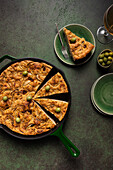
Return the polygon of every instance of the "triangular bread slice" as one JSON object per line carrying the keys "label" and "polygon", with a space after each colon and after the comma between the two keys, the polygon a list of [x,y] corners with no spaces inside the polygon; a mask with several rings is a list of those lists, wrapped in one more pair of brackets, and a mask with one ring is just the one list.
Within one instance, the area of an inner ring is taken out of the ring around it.
{"label": "triangular bread slice", "polygon": [[[61,74],[59,72],[57,73],[45,83],[42,87],[36,94],[34,97],[34,99],[38,98],[39,97],[49,96],[50,95],[62,93],[66,93],[68,92],[68,88],[66,83],[63,78]],[[46,88],[48,85],[50,89],[48,90],[46,90]]]}
{"label": "triangular bread slice", "polygon": [[[3,120],[1,121],[0,122],[5,125],[13,131],[24,135],[32,135],[41,134],[45,132],[49,131],[55,127],[56,125],[55,121],[50,118],[41,108],[37,103],[33,102],[31,102],[29,106],[28,104],[29,109],[24,109],[24,107],[18,105],[16,109],[9,109],[9,112],[6,113],[8,114],[3,116]],[[20,121],[18,124],[16,121],[16,117],[20,117]]]}
{"label": "triangular bread slice", "polygon": [[[50,99],[38,98],[40,99],[35,99],[38,103],[48,111],[54,115],[57,119],[59,119],[60,122],[64,117],[66,113],[68,106],[68,102],[63,101],[54,99]],[[58,107],[60,109],[61,110],[57,111]]]}
{"label": "triangular bread slice", "polygon": [[94,47],[94,45],[87,41],[83,38],[81,38],[76,35],[69,30],[65,28],[63,28],[64,33],[68,44],[70,53],[74,61],[81,59],[87,56],[87,54],[89,54]]}
{"label": "triangular bread slice", "polygon": [[[16,88],[20,88],[20,86],[23,90],[30,91],[36,91],[40,85],[44,80],[49,73],[53,67],[45,63],[41,62],[36,62],[28,60],[24,60],[26,61],[17,62],[13,64],[8,68],[4,71],[9,71],[9,73],[11,72],[12,76],[12,77],[8,82],[12,84],[10,85],[14,87],[14,89]],[[27,71],[28,74],[25,76],[23,76],[23,72],[26,71]],[[10,70],[11,66],[15,71],[14,70],[13,74]]]}

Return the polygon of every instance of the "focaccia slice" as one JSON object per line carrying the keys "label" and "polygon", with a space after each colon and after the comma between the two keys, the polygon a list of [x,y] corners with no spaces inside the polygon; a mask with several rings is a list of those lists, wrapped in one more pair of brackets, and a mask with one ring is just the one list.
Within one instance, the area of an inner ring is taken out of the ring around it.
{"label": "focaccia slice", "polygon": [[87,41],[83,38],[81,38],[76,35],[69,30],[65,28],[63,30],[68,44],[70,53],[74,61],[81,59],[87,56],[87,54],[89,54],[94,47],[94,45]]}
{"label": "focaccia slice", "polygon": [[[26,101],[21,101],[18,100],[17,104],[16,102],[16,109],[15,106],[11,109],[7,110],[7,114],[6,111],[4,115],[3,114],[3,119],[2,123],[8,127],[13,131],[24,135],[32,135],[41,134],[48,131],[52,129],[56,126],[56,124],[39,106],[39,105],[32,101],[31,103],[30,103]],[[17,122],[16,120],[17,116],[20,120],[20,122]]]}
{"label": "focaccia slice", "polygon": [[[52,68],[53,67],[45,63],[41,62],[35,62],[31,61],[30,64],[29,62],[25,71],[29,72],[28,73],[28,74],[26,77],[25,75],[23,80],[22,87],[22,88],[27,90],[30,91],[36,91],[40,85],[44,80],[51,70]],[[21,61],[24,62],[26,61]]]}
{"label": "focaccia slice", "polygon": [[62,101],[60,100],[50,99],[38,98],[40,99],[35,99],[39,104],[51,113],[58,119],[59,119],[60,122],[64,117],[66,113],[68,106],[68,102]]}
{"label": "focaccia slice", "polygon": [[[20,87],[27,91],[36,91],[40,85],[46,77],[51,70],[52,68],[53,67],[45,63],[41,62],[36,62],[29,60],[25,60],[23,61],[17,62],[11,65],[10,67],[12,67],[15,71],[13,73],[12,84],[13,82],[12,86],[15,88],[19,88],[17,87],[21,88]],[[26,70],[27,74],[25,75],[23,75],[23,71],[24,73]],[[21,81],[18,81],[19,80]]]}
{"label": "focaccia slice", "polygon": [[34,99],[39,98],[37,97],[47,96],[55,94],[66,93],[68,92],[68,88],[66,82],[64,80],[62,75],[58,72],[58,73],[54,75],[51,79],[48,80],[42,88],[38,91],[34,97]]}
{"label": "focaccia slice", "polygon": [[[7,68],[1,73],[0,78],[0,87],[2,87],[3,87],[3,83],[7,83],[9,85],[10,89],[14,90],[20,88],[24,88],[22,89],[27,91],[25,92],[32,91],[36,91],[40,85],[46,77],[51,70],[52,68],[53,67],[45,63],[41,62],[36,62],[29,60],[25,60],[23,61],[17,62],[13,64]],[[22,74],[26,71],[28,73],[25,75]],[[0,92],[2,89],[0,88]]]}

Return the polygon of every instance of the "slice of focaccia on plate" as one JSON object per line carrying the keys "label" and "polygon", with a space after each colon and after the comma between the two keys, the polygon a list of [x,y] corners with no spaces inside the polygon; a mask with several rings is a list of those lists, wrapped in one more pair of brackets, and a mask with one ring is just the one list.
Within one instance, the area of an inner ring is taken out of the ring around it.
{"label": "slice of focaccia on plate", "polygon": [[62,93],[66,93],[68,92],[68,88],[66,83],[61,74],[59,72],[56,74],[45,83],[45,85],[43,85],[41,89],[38,91],[34,97],[34,99],[38,98],[39,97],[49,96],[50,95]]}
{"label": "slice of focaccia on plate", "polygon": [[63,28],[64,33],[68,44],[70,53],[74,61],[81,59],[87,56],[87,54],[89,54],[94,47],[94,45],[87,41],[83,38],[81,38],[76,35],[69,30],[65,28]]}
{"label": "slice of focaccia on plate", "polygon": [[38,98],[40,99],[35,99],[39,104],[51,113],[58,119],[59,119],[60,122],[64,117],[66,113],[68,106],[68,102],[62,101],[60,100],[50,99]]}
{"label": "slice of focaccia on plate", "polygon": [[41,134],[48,131],[52,129],[56,126],[56,123],[41,109],[39,105],[34,102],[32,102],[25,107],[24,108],[25,103],[24,101],[22,106],[22,104],[16,106],[18,107],[10,109],[9,109],[5,115],[4,113],[2,120],[3,118],[2,124],[6,125],[9,128],[13,131],[24,135],[32,135]]}

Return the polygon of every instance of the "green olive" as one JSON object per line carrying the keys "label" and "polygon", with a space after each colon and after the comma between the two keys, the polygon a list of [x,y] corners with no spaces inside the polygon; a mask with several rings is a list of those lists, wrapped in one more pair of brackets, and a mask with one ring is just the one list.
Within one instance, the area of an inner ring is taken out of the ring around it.
{"label": "green olive", "polygon": [[56,109],[57,114],[58,113],[62,111],[61,110],[58,106]]}
{"label": "green olive", "polygon": [[48,84],[45,88],[46,91],[49,91],[50,90],[50,86]]}
{"label": "green olive", "polygon": [[110,54],[107,52],[105,52],[104,55],[107,56]]}
{"label": "green olive", "polygon": [[110,56],[109,55],[108,60],[111,60],[112,62],[113,58]]}
{"label": "green olive", "polygon": [[103,61],[102,66],[105,66],[105,63]]}
{"label": "green olive", "polygon": [[107,58],[105,56],[103,60],[105,62],[107,62]]}
{"label": "green olive", "polygon": [[76,42],[76,38],[74,36],[70,41],[72,42],[70,43],[75,43]]}
{"label": "green olive", "polygon": [[26,71],[24,71],[23,74],[25,76],[27,76],[28,72]]}
{"label": "green olive", "polygon": [[100,54],[99,56],[100,60],[102,58],[104,58],[104,53]]}
{"label": "green olive", "polygon": [[19,123],[20,123],[20,118],[18,117],[16,117],[16,122]]}
{"label": "green olive", "polygon": [[3,101],[7,101],[8,99],[7,95],[6,97],[5,95],[3,98]]}
{"label": "green olive", "polygon": [[113,54],[113,52],[110,52],[109,55],[112,56]]}
{"label": "green olive", "polygon": [[32,100],[32,96],[27,96],[27,101],[31,101]]}
{"label": "green olive", "polygon": [[99,59],[98,62],[101,63],[103,62],[103,59]]}
{"label": "green olive", "polygon": [[107,61],[107,63],[105,64],[110,65],[111,63],[111,61]]}

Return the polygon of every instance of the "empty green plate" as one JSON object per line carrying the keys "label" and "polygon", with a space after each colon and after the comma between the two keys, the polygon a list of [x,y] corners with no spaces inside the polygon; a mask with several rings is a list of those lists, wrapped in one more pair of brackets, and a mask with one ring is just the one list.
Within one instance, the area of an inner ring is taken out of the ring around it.
{"label": "empty green plate", "polygon": [[76,61],[74,62],[71,57],[69,53],[69,51],[67,43],[64,35],[63,30],[64,27],[68,29],[74,33],[78,36],[82,38],[85,38],[85,40],[91,42],[94,46],[96,45],[95,43],[95,39],[91,31],[86,27],[80,24],[70,24],[65,26],[59,30],[63,43],[67,50],[69,55],[69,58],[67,59],[65,59],[61,51],[61,44],[59,39],[58,32],[56,35],[54,41],[54,48],[57,55],[60,60],[66,64],[71,65],[80,65],[86,63],[92,56],[95,50],[95,47],[93,49],[85,58],[81,59],[78,61]]}
{"label": "empty green plate", "polygon": [[107,74],[102,76],[96,80],[92,87],[91,92],[91,99],[94,106],[98,111],[104,114],[111,115],[113,115],[113,73],[109,73]]}

